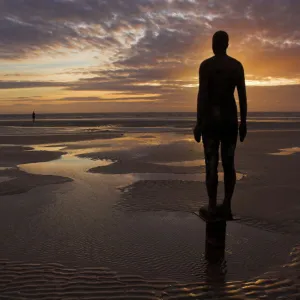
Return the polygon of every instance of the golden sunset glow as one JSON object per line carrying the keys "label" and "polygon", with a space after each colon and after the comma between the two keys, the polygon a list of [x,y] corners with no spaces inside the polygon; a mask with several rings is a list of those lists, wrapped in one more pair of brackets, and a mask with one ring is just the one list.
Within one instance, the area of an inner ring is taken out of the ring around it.
{"label": "golden sunset glow", "polygon": [[229,33],[230,41],[228,53],[243,63],[245,72],[250,111],[263,110],[276,110],[281,111],[300,110],[300,106],[297,96],[300,91],[300,74],[299,70],[300,38],[297,21],[300,8],[299,2],[265,1],[264,5],[251,1],[150,0],[108,1],[65,0],[29,1],[10,0],[1,2],[0,103],[2,113],[27,113],[34,109],[42,112],[176,111],[194,111],[198,86],[198,72],[201,61],[213,55],[211,48],[211,37],[216,30],[224,30]]}

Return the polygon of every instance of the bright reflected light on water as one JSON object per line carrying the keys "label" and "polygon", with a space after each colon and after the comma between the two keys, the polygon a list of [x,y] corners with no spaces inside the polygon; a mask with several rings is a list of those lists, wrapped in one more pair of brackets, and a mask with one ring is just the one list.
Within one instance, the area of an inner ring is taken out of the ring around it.
{"label": "bright reflected light on water", "polygon": [[294,155],[292,154],[299,153],[300,151],[300,147],[291,147],[293,148],[279,149],[279,152],[274,153],[270,153],[270,155],[283,156]]}
{"label": "bright reflected light on water", "polygon": [[87,158],[83,158],[77,157],[69,154],[65,154],[59,159],[47,162],[35,163],[19,165],[19,168],[23,171],[33,174],[50,175],[64,176],[68,177],[73,178],[80,174],[88,171],[89,169],[101,166],[106,166],[112,164],[113,162],[109,160],[92,160]]}
{"label": "bright reflected light on water", "polygon": [[47,145],[35,145],[33,149],[29,150],[26,151],[59,151],[57,152],[63,151],[66,147],[67,146],[63,146]]}
{"label": "bright reflected light on water", "polygon": [[14,168],[11,167],[0,167],[0,171],[4,171],[9,170]]}
{"label": "bright reflected light on water", "polygon": [[[177,161],[169,161],[168,148],[156,148],[174,143],[174,147],[183,147],[183,151],[189,151],[190,144],[195,142],[188,137],[180,137],[176,134],[158,134],[154,135],[136,134],[125,135],[124,137],[109,141],[100,139],[82,142],[75,142],[32,146],[35,151],[54,151],[63,153],[62,157],[52,161],[19,165],[20,170],[33,174],[62,176],[71,178],[77,182],[85,182],[89,185],[95,184],[96,189],[98,181],[105,182],[110,186],[115,188],[126,187],[138,181],[193,181],[205,183],[206,173],[201,173],[201,169],[196,173],[185,173],[184,168],[197,167],[205,167],[205,159],[200,159]],[[90,173],[89,170],[99,167],[105,167],[113,164],[122,159],[131,159],[135,162],[143,161],[143,157],[153,155],[153,161],[148,164],[170,167],[182,167],[183,171],[178,174],[166,169],[166,172],[151,173],[147,172],[147,168],[138,173],[131,172],[130,167],[127,173],[120,169],[120,175],[117,171],[113,174],[97,172]],[[155,161],[155,151],[163,151],[159,154],[166,158],[165,162]],[[241,180],[247,176],[241,173],[237,173],[237,180]],[[224,181],[224,174],[219,171],[219,182]],[[203,146],[199,144],[199,154],[200,158],[203,151]]]}
{"label": "bright reflected light on water", "polygon": [[11,177],[8,177],[4,176],[2,177],[0,177],[0,183],[9,181],[15,178]]}

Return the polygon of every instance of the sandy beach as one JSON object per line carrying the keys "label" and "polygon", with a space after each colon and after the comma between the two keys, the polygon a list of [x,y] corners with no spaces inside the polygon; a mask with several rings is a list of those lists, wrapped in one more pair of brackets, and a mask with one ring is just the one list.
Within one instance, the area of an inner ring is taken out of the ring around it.
{"label": "sandy beach", "polygon": [[[124,126],[92,126],[87,122],[74,126],[53,126],[44,126],[28,127],[24,125],[12,127],[9,122],[0,128],[0,229],[0,299],[273,299],[300,299],[299,273],[300,269],[300,208],[299,199],[300,125],[294,123],[290,126],[277,124],[275,130],[266,126],[250,125],[247,141],[237,146],[236,165],[238,180],[233,201],[233,210],[242,219],[227,223],[225,257],[223,263],[211,264],[205,257],[205,223],[192,213],[207,202],[203,146],[194,142],[189,125],[190,121],[169,125],[153,122],[158,126],[140,127],[141,122],[135,123],[131,120]],[[223,197],[222,168],[220,164],[219,202]]]}

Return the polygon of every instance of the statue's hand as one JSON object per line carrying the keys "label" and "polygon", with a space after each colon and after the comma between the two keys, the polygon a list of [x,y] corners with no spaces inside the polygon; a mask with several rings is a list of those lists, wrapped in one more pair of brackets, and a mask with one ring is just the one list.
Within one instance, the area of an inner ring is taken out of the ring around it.
{"label": "statue's hand", "polygon": [[202,135],[200,124],[197,123],[195,127],[194,128],[193,132],[194,134],[194,138],[197,143],[200,143],[201,139],[201,133]]}
{"label": "statue's hand", "polygon": [[245,140],[247,133],[247,124],[245,123],[240,123],[239,130],[240,141],[243,142]]}

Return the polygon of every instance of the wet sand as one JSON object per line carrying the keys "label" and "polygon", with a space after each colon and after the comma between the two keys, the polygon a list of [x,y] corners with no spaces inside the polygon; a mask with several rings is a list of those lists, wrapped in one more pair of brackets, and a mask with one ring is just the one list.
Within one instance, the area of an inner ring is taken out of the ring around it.
{"label": "wet sand", "polygon": [[[72,142],[53,135],[45,136],[41,142],[33,136],[17,139],[18,144],[25,142],[32,147],[10,146],[0,148],[2,154],[0,214],[0,239],[2,243],[0,257],[0,299],[217,299],[296,299],[300,298],[299,197],[299,154],[295,149],[299,144],[300,132],[291,131],[284,134],[277,132],[254,132],[249,134],[249,142],[238,146],[237,155],[237,170],[240,175],[232,208],[242,219],[238,222],[229,222],[227,226],[225,261],[219,264],[211,264],[205,258],[205,224],[191,213],[207,202],[204,180],[203,147],[193,142],[190,135],[170,133],[132,134],[114,135],[82,141],[82,137],[72,134]],[[223,193],[222,175],[220,175],[219,201]],[[282,151],[287,155],[272,155]],[[12,135],[7,141],[9,145],[13,139]]]}
{"label": "wet sand", "polygon": [[120,137],[124,134],[116,133],[112,133],[108,132],[106,133],[98,132],[93,133],[83,133],[65,134],[33,135],[20,135],[0,136],[0,144],[26,145],[39,144],[43,144],[63,142],[85,141],[95,139],[110,139]]}

